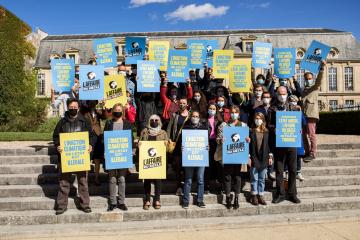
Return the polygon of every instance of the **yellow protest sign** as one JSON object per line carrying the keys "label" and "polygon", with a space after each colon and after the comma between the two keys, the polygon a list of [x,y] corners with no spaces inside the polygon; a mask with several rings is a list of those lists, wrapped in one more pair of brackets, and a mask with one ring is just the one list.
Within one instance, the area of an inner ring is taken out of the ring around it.
{"label": "yellow protest sign", "polygon": [[168,56],[170,47],[170,43],[167,41],[149,41],[149,50],[148,52],[150,61],[159,61],[160,63],[160,71],[167,71],[168,60]]}
{"label": "yellow protest sign", "polygon": [[214,50],[213,59],[213,74],[215,78],[220,78],[227,79],[229,76],[230,64],[233,59],[234,53],[234,51],[232,50]]}
{"label": "yellow protest sign", "polygon": [[139,158],[139,179],[166,179],[166,147],[163,141],[141,141],[141,144]]}
{"label": "yellow protest sign", "polygon": [[230,66],[229,77],[229,87],[230,91],[234,93],[245,92],[251,92],[250,89],[252,84],[251,79],[251,59],[235,59],[231,62]]}
{"label": "yellow protest sign", "polygon": [[73,133],[60,133],[60,147],[62,148],[61,157],[61,169],[63,173],[69,172],[90,171],[90,155],[88,151],[89,147],[89,132],[75,132]]}
{"label": "yellow protest sign", "polygon": [[108,108],[112,108],[114,104],[119,103],[125,105],[127,102],[126,90],[126,86],[125,79],[123,75],[108,75],[104,77],[104,89],[105,107]]}

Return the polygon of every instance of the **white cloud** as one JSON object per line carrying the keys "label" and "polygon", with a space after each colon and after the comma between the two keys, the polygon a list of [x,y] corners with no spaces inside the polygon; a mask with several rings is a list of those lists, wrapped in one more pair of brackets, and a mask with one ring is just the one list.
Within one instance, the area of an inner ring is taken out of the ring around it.
{"label": "white cloud", "polygon": [[219,16],[225,15],[229,8],[228,6],[220,6],[216,7],[213,5],[209,3],[204,3],[206,4],[200,5],[192,4],[184,6],[182,4],[179,8],[172,12],[166,14],[165,17],[168,20],[175,21],[179,20],[188,21]]}
{"label": "white cloud", "polygon": [[148,15],[150,19],[150,20],[154,21],[158,19],[158,15],[155,13],[149,13]]}
{"label": "white cloud", "polygon": [[251,9],[260,8],[264,9],[269,7],[270,6],[270,2],[262,2],[264,3],[252,4],[248,4],[246,7]]}
{"label": "white cloud", "polygon": [[130,7],[140,7],[148,4],[155,3],[166,3],[174,1],[172,0],[131,0],[130,3]]}

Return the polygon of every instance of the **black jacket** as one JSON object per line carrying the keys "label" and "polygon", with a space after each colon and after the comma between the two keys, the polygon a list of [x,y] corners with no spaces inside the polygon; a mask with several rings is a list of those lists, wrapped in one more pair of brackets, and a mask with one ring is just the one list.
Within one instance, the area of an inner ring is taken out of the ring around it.
{"label": "black jacket", "polygon": [[60,133],[84,132],[89,132],[89,141],[90,145],[94,146],[96,142],[97,137],[95,133],[93,131],[90,123],[79,113],[75,119],[71,119],[68,112],[66,112],[63,118],[59,120],[59,121],[56,126],[53,133],[53,141],[56,148],[60,145]]}
{"label": "black jacket", "polygon": [[[111,118],[111,120],[107,120],[104,127],[104,131],[112,131],[113,129],[114,122]],[[123,130],[132,130],[132,125],[129,121],[125,120],[123,120]]]}
{"label": "black jacket", "polygon": [[252,167],[258,168],[257,169],[266,167],[268,164],[269,155],[270,151],[269,144],[269,132],[265,130],[263,137],[262,146],[258,152],[258,150],[256,134],[256,130],[250,130],[250,136],[251,140],[249,150],[252,160]]}

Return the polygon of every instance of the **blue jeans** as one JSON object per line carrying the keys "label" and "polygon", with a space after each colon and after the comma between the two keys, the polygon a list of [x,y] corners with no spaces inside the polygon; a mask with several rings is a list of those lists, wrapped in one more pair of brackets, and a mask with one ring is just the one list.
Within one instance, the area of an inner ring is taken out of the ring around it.
{"label": "blue jeans", "polygon": [[251,194],[254,195],[260,195],[260,196],[264,195],[265,183],[265,175],[267,171],[266,167],[258,169],[254,167],[253,166],[250,170],[251,180]]}
{"label": "blue jeans", "polygon": [[190,200],[190,194],[192,183],[193,174],[196,169],[197,175],[198,184],[197,197],[197,202],[203,202],[204,190],[204,177],[205,167],[184,167],[185,175],[184,189],[183,202],[185,204],[189,204]]}

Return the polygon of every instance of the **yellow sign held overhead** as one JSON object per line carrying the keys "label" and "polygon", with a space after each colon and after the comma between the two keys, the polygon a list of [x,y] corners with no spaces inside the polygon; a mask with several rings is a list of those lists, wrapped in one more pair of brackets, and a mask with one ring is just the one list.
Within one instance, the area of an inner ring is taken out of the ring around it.
{"label": "yellow sign held overhead", "polygon": [[160,71],[167,71],[168,59],[169,51],[170,47],[170,43],[167,41],[149,41],[149,50],[148,52],[150,61],[159,61],[160,63]]}
{"label": "yellow sign held overhead", "polygon": [[234,54],[234,51],[232,50],[214,50],[213,65],[213,74],[215,78],[220,78],[227,79],[229,76],[230,67],[230,63],[232,62]]}
{"label": "yellow sign held overhead", "polygon": [[231,62],[230,66],[229,77],[229,87],[230,91],[234,93],[245,92],[250,92],[251,87],[252,83],[251,78],[251,59],[235,59]]}
{"label": "yellow sign held overhead", "polygon": [[124,106],[127,102],[126,89],[125,77],[122,75],[108,75],[104,77],[104,89],[105,107],[108,108],[112,108],[114,104],[119,103],[123,104]]}

